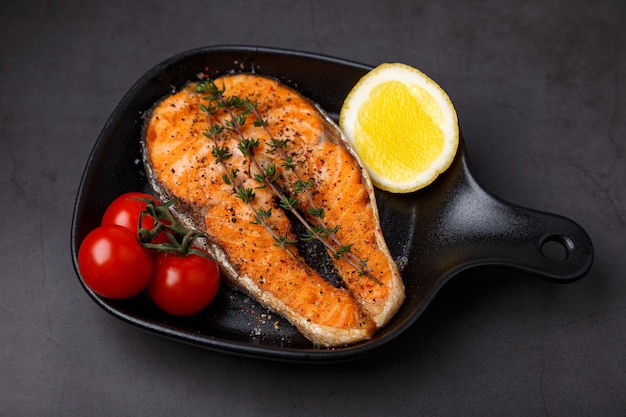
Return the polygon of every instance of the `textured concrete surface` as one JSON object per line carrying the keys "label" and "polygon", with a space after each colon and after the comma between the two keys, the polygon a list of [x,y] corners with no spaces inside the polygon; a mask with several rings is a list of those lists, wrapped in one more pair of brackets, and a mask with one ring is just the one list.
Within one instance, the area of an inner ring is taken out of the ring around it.
{"label": "textured concrete surface", "polygon": [[[0,3],[0,209],[0,416],[185,416],[198,415],[417,416],[623,416],[626,411],[626,160],[626,105],[624,93],[626,82],[626,7],[623,1],[432,2],[332,1],[113,1],[109,2],[10,0]],[[170,56],[195,47],[221,44],[272,46],[326,54],[373,65],[396,60],[418,67],[439,82],[455,102],[474,174],[486,188],[506,201],[571,217],[588,232],[595,246],[595,261],[587,276],[572,284],[558,285],[500,267],[464,272],[446,286],[420,320],[383,352],[362,360],[329,366],[278,363],[203,350],[139,331],[102,311],[82,290],[73,269],[68,243],[74,200],[87,157],[105,121],[129,87],[149,68]]]}

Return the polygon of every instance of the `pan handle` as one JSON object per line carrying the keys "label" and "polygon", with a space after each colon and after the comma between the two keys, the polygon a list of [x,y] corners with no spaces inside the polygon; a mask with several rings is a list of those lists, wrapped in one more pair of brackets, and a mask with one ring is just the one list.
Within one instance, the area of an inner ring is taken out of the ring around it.
{"label": "pan handle", "polygon": [[495,253],[501,253],[500,259],[494,259],[497,263],[525,271],[555,282],[572,282],[584,276],[590,268],[593,261],[593,248],[591,240],[583,228],[572,220],[559,215],[524,208],[501,202],[503,206],[501,212],[509,212],[508,220],[512,227],[510,231],[501,235],[499,244],[503,246]]}
{"label": "pan handle", "polygon": [[457,183],[457,193],[449,200],[447,224],[453,227],[445,233],[455,233],[463,235],[463,239],[470,248],[466,266],[487,265],[497,265],[510,267],[530,273],[555,282],[571,282],[580,278],[588,272],[593,261],[593,246],[590,238],[583,228],[572,220],[559,215],[522,207],[503,201],[485,191],[474,179],[465,162],[463,169],[465,174],[461,176],[463,185]]}

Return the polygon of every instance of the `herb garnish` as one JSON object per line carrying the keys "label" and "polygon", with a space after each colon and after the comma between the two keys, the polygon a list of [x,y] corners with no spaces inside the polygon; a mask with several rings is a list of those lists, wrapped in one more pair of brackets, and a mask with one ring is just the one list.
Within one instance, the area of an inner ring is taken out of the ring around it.
{"label": "herb garnish", "polygon": [[[289,139],[279,140],[273,136],[268,127],[268,121],[263,119],[257,109],[257,104],[246,98],[225,95],[225,85],[219,88],[212,79],[204,79],[196,84],[196,92],[201,94],[206,103],[201,105],[202,110],[208,115],[210,127],[203,134],[213,141],[212,155],[215,159],[215,163],[221,165],[225,172],[222,178],[227,185],[231,185],[236,196],[249,206],[254,214],[252,223],[261,225],[271,234],[275,241],[275,245],[283,248],[307,270],[308,269],[290,248],[298,242],[286,236],[277,235],[270,222],[272,213],[271,208],[266,209],[254,206],[255,194],[252,188],[246,187],[237,179],[238,169],[229,168],[225,162],[233,155],[220,139],[221,135],[233,135],[238,141],[238,150],[250,163],[250,177],[259,183],[258,189],[269,187],[277,200],[279,207],[291,213],[304,226],[305,232],[298,238],[303,241],[320,240],[335,260],[343,259],[359,272],[359,275],[365,275],[382,286],[382,282],[373,276],[366,260],[360,259],[351,252],[352,243],[344,244],[335,236],[340,226],[328,227],[324,221],[324,208],[315,205],[311,191],[316,186],[314,178],[302,179],[298,173],[292,158],[284,151]],[[274,161],[262,166],[255,153],[260,144],[260,140],[244,135],[242,127],[250,116],[254,117],[253,126],[262,127],[269,137],[267,153],[279,155],[282,160],[279,168]],[[281,169],[293,173],[297,180],[291,185],[284,183]],[[225,110],[228,116],[224,122],[218,122],[214,116],[219,110]],[[301,214],[303,203],[297,196],[302,194],[309,204],[304,211],[308,216]],[[313,225],[305,217],[314,220]]]}

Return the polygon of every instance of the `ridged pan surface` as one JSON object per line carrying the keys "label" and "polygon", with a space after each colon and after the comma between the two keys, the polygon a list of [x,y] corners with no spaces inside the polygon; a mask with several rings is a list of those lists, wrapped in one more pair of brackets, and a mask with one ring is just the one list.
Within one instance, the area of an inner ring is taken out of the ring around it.
{"label": "ridged pan surface", "polygon": [[[593,258],[593,245],[583,229],[573,221],[558,215],[525,208],[503,201],[486,192],[472,177],[461,137],[461,144],[452,166],[429,187],[411,194],[393,194],[377,190],[376,195],[383,232],[393,257],[400,263],[406,288],[406,301],[392,321],[369,341],[349,346],[330,349],[315,347],[285,320],[268,311],[251,298],[224,285],[215,301],[200,314],[187,318],[176,318],[160,312],[144,294],[127,301],[112,301],[97,296],[84,285],[77,268],[77,251],[84,237],[98,225],[106,207],[118,195],[131,191],[149,191],[141,160],[140,138],[143,122],[142,115],[160,99],[196,77],[198,73],[208,71],[211,76],[232,72],[253,72],[274,77],[289,85],[317,103],[336,119],[344,99],[353,86],[372,67],[335,58],[294,51],[244,46],[218,46],[195,49],[176,55],[156,66],[137,81],[123,98],[106,123],[88,159],[78,192],[71,231],[71,249],[75,268],[86,291],[98,305],[114,316],[151,332],[207,348],[241,355],[302,362],[332,362],[360,358],[390,342],[415,322],[445,282],[462,270],[479,265],[496,265],[512,267],[557,282],[571,282],[583,276],[590,268]],[[555,242],[566,252],[562,259],[545,256],[542,249],[547,242]]]}

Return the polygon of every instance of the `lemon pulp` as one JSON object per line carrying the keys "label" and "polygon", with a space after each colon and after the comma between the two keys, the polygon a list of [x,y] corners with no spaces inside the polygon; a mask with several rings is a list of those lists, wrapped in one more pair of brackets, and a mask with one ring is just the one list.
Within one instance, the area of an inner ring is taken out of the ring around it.
{"label": "lemon pulp", "polygon": [[[410,89],[398,81],[389,81],[374,88],[358,113],[354,136],[355,147],[362,153],[362,158],[369,161],[369,167],[380,175],[386,175],[391,181],[408,182],[421,172],[425,171],[443,150],[444,134],[431,115],[441,118],[441,111],[434,101],[418,85]],[[421,99],[416,97],[411,90],[414,90]]]}

